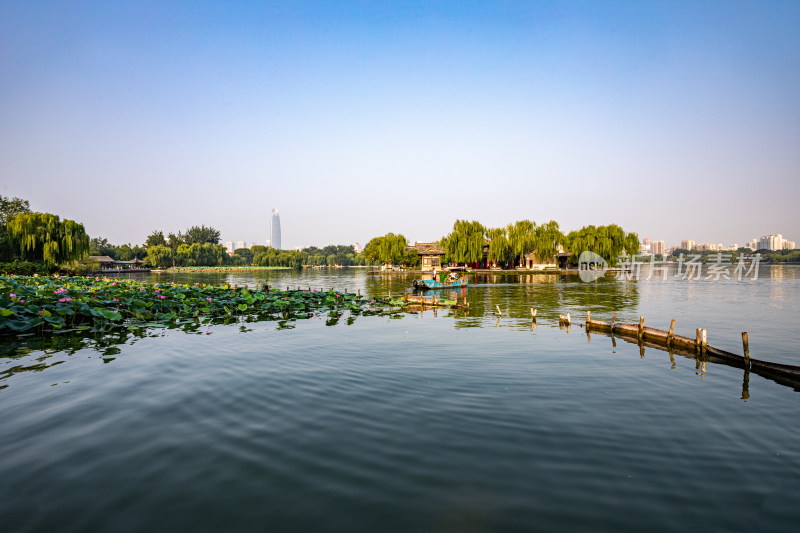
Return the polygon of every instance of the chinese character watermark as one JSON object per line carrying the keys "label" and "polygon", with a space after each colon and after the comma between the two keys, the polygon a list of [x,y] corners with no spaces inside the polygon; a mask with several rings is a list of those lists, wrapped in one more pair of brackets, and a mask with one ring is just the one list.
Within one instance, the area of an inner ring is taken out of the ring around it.
{"label": "chinese character watermark", "polygon": [[[708,261],[703,263],[701,254],[680,255],[676,261],[656,260],[655,255],[639,256],[623,254],[618,257],[615,279],[622,281],[659,279],[665,281],[669,279],[694,281],[703,280],[719,281],[724,280],[749,281],[758,279],[761,254],[746,257],[744,253],[734,254],[727,254],[720,252],[708,257]],[[609,268],[607,261],[596,253],[585,251],[579,256],[579,275],[582,281],[594,281],[603,276]],[[670,268],[675,264],[675,273],[670,276]]]}

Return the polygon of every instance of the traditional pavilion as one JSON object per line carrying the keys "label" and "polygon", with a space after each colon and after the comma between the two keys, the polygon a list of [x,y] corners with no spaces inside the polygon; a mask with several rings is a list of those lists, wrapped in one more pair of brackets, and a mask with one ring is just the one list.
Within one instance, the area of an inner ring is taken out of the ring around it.
{"label": "traditional pavilion", "polygon": [[425,243],[415,242],[415,245],[407,247],[407,250],[415,249],[421,258],[421,270],[424,271],[441,270],[442,266],[442,258],[446,252],[442,249],[441,249],[438,242]]}
{"label": "traditional pavilion", "polygon": [[117,261],[108,256],[89,256],[90,260],[98,262],[100,265],[100,272],[117,272],[131,270],[149,270],[149,268],[141,266],[146,262],[137,258],[127,261]]}
{"label": "traditional pavilion", "polygon": [[525,265],[525,269],[533,270],[556,269],[556,268],[567,269],[568,259],[572,254],[568,253],[560,252],[553,258],[556,262],[551,261],[547,262],[540,260],[534,252],[530,252],[524,255]]}

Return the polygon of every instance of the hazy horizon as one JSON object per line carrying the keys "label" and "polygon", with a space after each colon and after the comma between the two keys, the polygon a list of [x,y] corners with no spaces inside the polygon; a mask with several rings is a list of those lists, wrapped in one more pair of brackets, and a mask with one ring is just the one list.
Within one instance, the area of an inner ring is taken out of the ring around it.
{"label": "hazy horizon", "polygon": [[415,241],[432,241],[448,234],[455,219],[477,220],[492,228],[523,219],[558,222],[565,233],[589,224],[615,224],[671,246],[686,240],[741,245],[768,233],[800,242],[800,34],[800,2],[483,2],[222,3],[200,2],[11,2],[0,6],[0,195],[28,199],[32,208],[82,222],[90,236],[140,245],[153,230],[180,232],[195,224],[219,228],[222,241],[267,242],[271,208],[280,210],[283,248],[360,243],[391,231]]}

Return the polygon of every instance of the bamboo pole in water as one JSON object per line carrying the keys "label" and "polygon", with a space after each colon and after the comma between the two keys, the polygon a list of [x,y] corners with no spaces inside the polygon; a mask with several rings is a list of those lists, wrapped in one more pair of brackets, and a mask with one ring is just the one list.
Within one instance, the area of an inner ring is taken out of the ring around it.
{"label": "bamboo pole in water", "polygon": [[748,332],[742,332],[743,349],[744,353],[744,357],[746,368],[750,368],[750,360],[749,345]]}

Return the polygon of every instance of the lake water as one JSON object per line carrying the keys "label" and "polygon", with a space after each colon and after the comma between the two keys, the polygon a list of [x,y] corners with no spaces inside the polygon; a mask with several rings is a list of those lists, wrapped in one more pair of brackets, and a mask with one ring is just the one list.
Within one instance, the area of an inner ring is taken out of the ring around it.
{"label": "lake water", "polygon": [[[800,268],[763,267],[757,281],[580,281],[576,276],[479,274],[470,279],[469,309],[377,317],[343,317],[334,324],[322,317],[286,323],[265,322],[204,327],[192,334],[170,329],[78,347],[42,350],[32,343],[7,342],[0,366],[0,400],[0,523],[9,531],[795,531],[800,515],[800,398],[795,389],[727,365],[710,364],[594,334],[589,339],[578,324],[590,309],[593,319],[635,322],[643,315],[648,326],[666,329],[675,317],[677,333],[693,337],[695,328],[706,327],[711,345],[741,354],[741,331],[749,331],[753,358],[800,365],[795,332],[800,312]],[[382,296],[404,293],[414,276],[369,275],[361,269],[149,276],[160,283],[194,281],[347,290]],[[558,327],[558,315],[569,311],[574,321],[569,331]],[[536,325],[530,322],[530,307],[538,309]]]}

